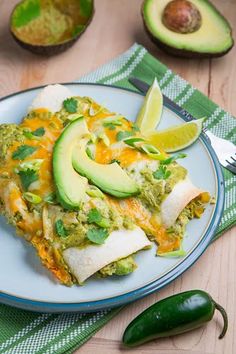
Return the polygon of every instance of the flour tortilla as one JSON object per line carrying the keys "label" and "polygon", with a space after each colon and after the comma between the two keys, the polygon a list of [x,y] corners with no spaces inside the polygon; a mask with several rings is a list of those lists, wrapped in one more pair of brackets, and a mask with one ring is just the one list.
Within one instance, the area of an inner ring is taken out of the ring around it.
{"label": "flour tortilla", "polygon": [[73,95],[69,89],[65,86],[58,84],[54,84],[56,85],[50,85],[41,90],[39,94],[37,95],[28,109],[29,112],[36,109],[41,108],[45,108],[47,109],[53,113],[58,112],[62,107],[63,101],[69,97],[72,97]]}
{"label": "flour tortilla", "polygon": [[161,218],[163,223],[167,228],[172,226],[175,222],[179,215],[187,205],[190,201],[197,197],[200,194],[204,191],[194,186],[191,181],[187,176],[183,181],[181,181],[176,184],[171,192],[161,204]]}
{"label": "flour tortilla", "polygon": [[151,243],[148,239],[143,231],[139,228],[135,228],[134,230],[125,230],[113,231],[102,245],[91,245],[85,248],[80,249],[80,248],[73,247],[66,249],[63,253],[63,258],[68,265],[71,271],[77,279],[80,284],[95,273],[107,265],[113,262],[126,257],[148,246],[151,246]]}

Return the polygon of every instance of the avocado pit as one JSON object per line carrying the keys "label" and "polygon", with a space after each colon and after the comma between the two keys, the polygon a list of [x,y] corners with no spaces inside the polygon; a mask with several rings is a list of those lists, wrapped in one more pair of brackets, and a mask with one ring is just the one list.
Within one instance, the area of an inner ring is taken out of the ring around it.
{"label": "avocado pit", "polygon": [[168,3],[163,12],[162,19],[162,23],[170,30],[179,33],[185,34],[192,33],[196,31],[200,28],[202,23],[202,19],[201,14],[197,7],[191,2],[187,0],[173,0]]}

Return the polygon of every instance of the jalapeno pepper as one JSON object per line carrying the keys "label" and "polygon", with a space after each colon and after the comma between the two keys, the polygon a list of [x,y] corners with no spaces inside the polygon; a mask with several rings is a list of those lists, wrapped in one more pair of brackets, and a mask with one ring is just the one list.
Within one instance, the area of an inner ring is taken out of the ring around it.
{"label": "jalapeno pepper", "polygon": [[227,314],[224,309],[213,300],[210,295],[203,291],[199,290],[193,290],[177,294],[162,300],[154,304],[139,315],[129,324],[124,333],[123,338],[123,343],[128,346],[137,346],[153,339],[171,336],[183,333],[199,327],[211,320],[213,317],[215,309],[219,310],[223,317],[224,323],[223,329],[219,337],[219,339],[223,338],[227,330],[228,324]]}

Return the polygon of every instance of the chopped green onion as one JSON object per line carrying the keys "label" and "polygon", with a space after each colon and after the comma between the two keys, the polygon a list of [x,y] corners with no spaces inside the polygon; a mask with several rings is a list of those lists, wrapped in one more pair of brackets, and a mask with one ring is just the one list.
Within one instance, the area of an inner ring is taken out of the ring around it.
{"label": "chopped green onion", "polygon": [[90,139],[93,144],[95,144],[97,140],[97,136],[93,133],[90,134]]}
{"label": "chopped green onion", "polygon": [[86,190],[86,192],[88,195],[92,197],[104,199],[104,194],[100,191],[102,190],[100,190],[94,186],[90,186],[90,189]]}
{"label": "chopped green onion", "polygon": [[116,115],[114,116],[103,119],[103,126],[106,127],[110,128],[114,126],[114,127],[117,126],[122,126],[122,123],[120,119],[123,117],[121,116]]}
{"label": "chopped green onion", "polygon": [[56,193],[53,192],[44,197],[44,201],[48,203],[49,204],[57,204],[57,202]]}
{"label": "chopped green onion", "polygon": [[137,148],[136,143],[142,142],[146,141],[142,138],[136,137],[132,138],[127,138],[123,140],[125,144],[126,144],[132,147]]}
{"label": "chopped green onion", "polygon": [[20,163],[14,170],[15,173],[18,173],[20,171],[25,171],[29,169],[35,171],[39,171],[41,165],[43,161],[43,159],[33,159],[33,160]]}
{"label": "chopped green onion", "polygon": [[86,149],[86,152],[88,156],[91,160],[94,160],[94,156],[93,156],[92,152],[88,146]]}
{"label": "chopped green onion", "polygon": [[128,138],[129,137],[133,136],[135,134],[131,131],[119,131],[116,135],[116,139],[117,141],[121,141]]}
{"label": "chopped green onion", "polygon": [[69,114],[67,117],[67,118],[69,121],[73,121],[80,118],[83,118],[84,116],[77,113],[71,113],[73,114]]}
{"label": "chopped green onion", "polygon": [[110,146],[110,141],[108,137],[105,133],[100,133],[102,134],[99,134],[98,138],[104,142],[102,143],[106,144],[104,145],[108,147]]}
{"label": "chopped green onion", "polygon": [[25,192],[24,194],[23,192],[23,198],[30,202],[30,203],[34,204],[38,204],[42,202],[42,198],[39,196],[33,193],[29,192]]}
{"label": "chopped green onion", "polygon": [[167,165],[177,160],[177,159],[184,158],[188,155],[184,153],[179,153],[177,154],[172,156],[160,162],[162,163],[160,164]]}
{"label": "chopped green onion", "polygon": [[102,111],[104,110],[104,108],[102,105],[96,112],[94,109],[92,106],[92,104],[89,109],[89,114],[90,116],[94,116],[98,114]]}
{"label": "chopped green onion", "polygon": [[148,144],[144,144],[139,148],[149,156],[154,159],[158,160],[162,160],[165,159],[166,155],[165,155],[158,150],[155,146]]}

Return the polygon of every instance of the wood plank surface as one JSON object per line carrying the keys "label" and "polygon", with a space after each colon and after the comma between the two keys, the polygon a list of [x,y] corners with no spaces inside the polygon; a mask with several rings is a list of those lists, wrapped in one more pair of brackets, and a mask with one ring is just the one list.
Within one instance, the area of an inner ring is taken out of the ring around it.
{"label": "wood plank surface", "polygon": [[[160,291],[128,306],[76,352],[78,354],[128,353],[187,354],[232,354],[236,353],[236,279],[235,275],[236,263],[236,228],[227,232],[217,241],[213,243],[199,260],[184,274],[175,281]],[[141,0],[95,0],[96,10],[94,18],[88,29],[78,42],[69,50],[57,56],[47,58],[34,55],[20,48],[11,37],[8,27],[10,13],[17,1],[13,0],[0,0],[0,97],[26,88],[56,82],[66,82],[74,80],[96,68],[126,50],[135,42],[142,44],[157,58],[163,62],[231,113],[236,115],[236,47],[223,58],[215,59],[195,60],[179,59],[166,55],[155,47],[144,31],[140,13]],[[152,342],[139,348],[130,350],[123,348],[120,341],[126,325],[139,313],[157,300],[181,291],[197,288],[207,290],[221,305],[227,309],[229,317],[229,330],[224,340],[217,340],[223,323],[218,313],[207,326],[183,335]],[[236,32],[236,0],[214,0],[213,2],[230,21]]]}

